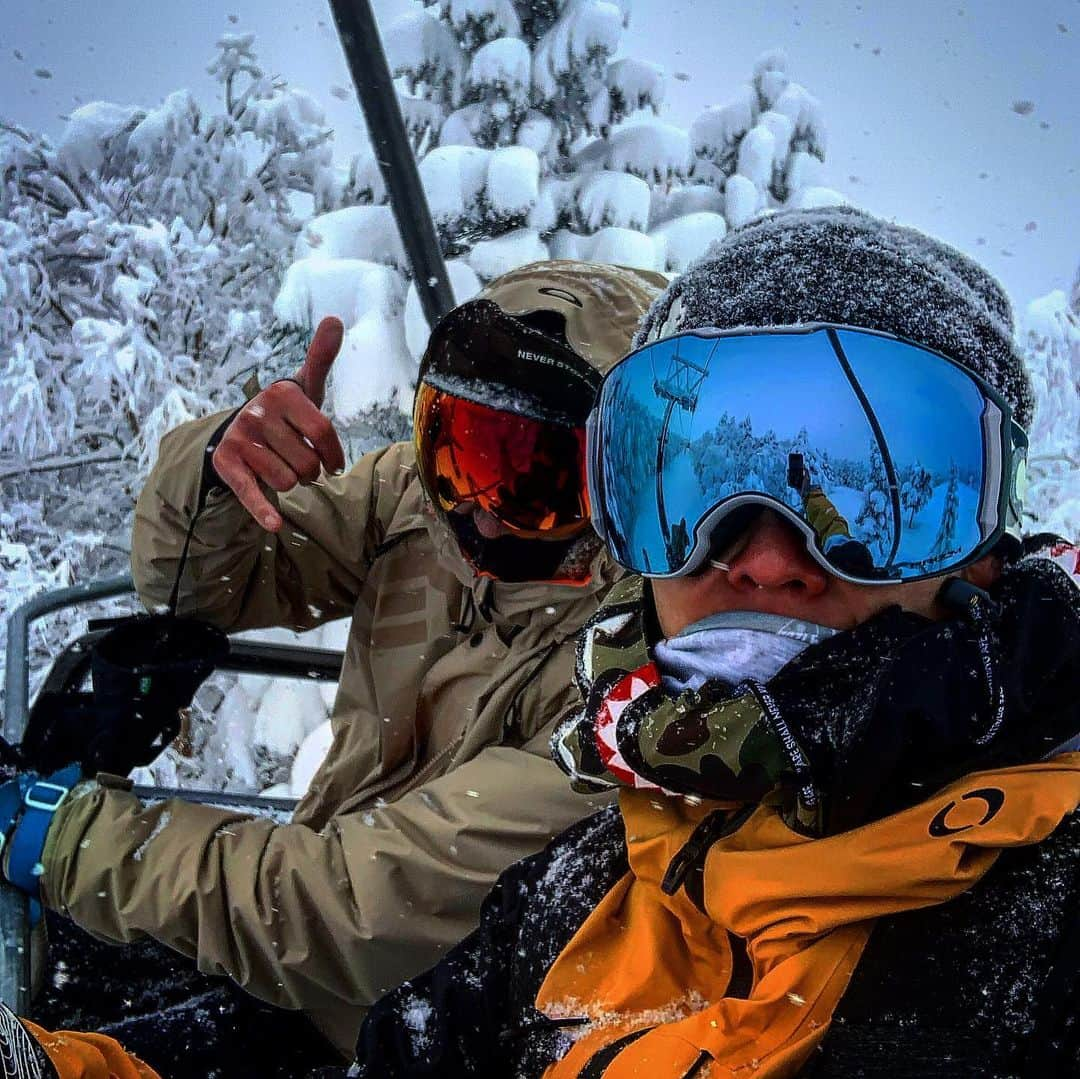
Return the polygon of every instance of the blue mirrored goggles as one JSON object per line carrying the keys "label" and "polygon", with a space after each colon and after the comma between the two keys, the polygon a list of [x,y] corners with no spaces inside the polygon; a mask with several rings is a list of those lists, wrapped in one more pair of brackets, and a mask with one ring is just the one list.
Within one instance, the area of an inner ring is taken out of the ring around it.
{"label": "blue mirrored goggles", "polygon": [[1007,534],[1019,539],[1027,438],[1003,397],[980,377],[944,355],[884,333],[836,325],[816,324],[758,330],[696,330],[649,343],[621,360],[605,377],[588,430],[588,475],[593,524],[620,565],[650,577],[683,576],[722,554],[763,506],[780,513],[804,534],[809,552],[827,569],[843,579],[866,584],[909,582],[955,570],[987,554]]}

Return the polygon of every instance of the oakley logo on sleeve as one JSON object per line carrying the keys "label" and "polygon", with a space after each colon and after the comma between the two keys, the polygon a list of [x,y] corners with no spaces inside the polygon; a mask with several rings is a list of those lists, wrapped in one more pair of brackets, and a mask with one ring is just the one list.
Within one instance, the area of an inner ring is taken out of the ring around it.
{"label": "oakley logo on sleeve", "polygon": [[[961,796],[961,800],[978,799],[985,803],[986,809],[978,825],[985,825],[997,815],[1005,801],[1005,792],[997,788],[981,788],[967,792]],[[928,832],[930,836],[941,837],[965,831],[977,825],[968,824],[952,827],[947,823],[948,816],[957,806],[956,801],[951,801],[934,816],[929,825]]]}

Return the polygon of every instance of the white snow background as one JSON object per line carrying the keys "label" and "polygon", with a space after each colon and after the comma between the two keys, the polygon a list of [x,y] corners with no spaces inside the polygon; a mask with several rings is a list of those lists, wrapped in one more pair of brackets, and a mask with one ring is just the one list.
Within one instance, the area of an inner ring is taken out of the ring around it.
{"label": "white snow background", "polygon": [[[253,40],[230,25],[211,70],[233,107],[207,106],[182,90],[151,109],[96,102],[73,110],[55,142],[24,129],[0,127],[1,155],[24,175],[45,176],[61,203],[77,187],[76,205],[49,212],[23,190],[0,198],[0,563],[0,615],[38,591],[123,570],[132,503],[162,433],[188,417],[236,403],[243,378],[287,374],[310,330],[325,313],[341,316],[348,329],[326,404],[354,456],[380,440],[401,435],[427,328],[371,151],[341,159],[321,101],[262,72]],[[690,78],[674,55],[641,60],[621,54],[631,4],[581,0],[555,4],[560,16],[545,27],[527,24],[503,0],[445,0],[441,6],[414,8],[384,34],[458,302],[513,265],[548,256],[593,258],[677,273],[728,230],[761,212],[859,199],[858,176],[828,184],[824,111],[778,50],[742,60],[748,82],[714,89],[723,102],[704,109],[685,130],[663,112],[670,68],[678,84]],[[300,797],[328,746],[332,687],[304,681],[214,675],[196,696],[193,757],[171,749],[136,779],[161,784]],[[1041,401],[1032,439],[1031,528],[1080,535],[1080,284],[1020,305],[1019,333]],[[34,634],[35,685],[52,654],[83,625],[83,611],[40,623]],[[341,621],[300,635],[277,629],[259,636],[341,649],[348,625]],[[197,173],[215,195],[203,204],[184,183]],[[98,260],[96,275],[83,281],[70,268],[76,259]],[[875,154],[894,153],[899,129],[876,139]],[[69,310],[49,324],[40,304]],[[247,183],[256,198],[236,198]]]}

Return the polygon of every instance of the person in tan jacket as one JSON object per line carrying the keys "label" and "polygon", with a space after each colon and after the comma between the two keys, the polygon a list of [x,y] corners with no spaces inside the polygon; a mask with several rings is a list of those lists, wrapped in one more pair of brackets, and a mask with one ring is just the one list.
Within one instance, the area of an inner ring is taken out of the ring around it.
{"label": "person in tan jacket", "polygon": [[166,603],[179,574],[179,610],[232,631],[271,626],[305,629],[343,616],[353,619],[333,715],[333,746],[289,824],[176,800],[146,807],[129,791],[129,781],[102,776],[77,786],[56,810],[42,854],[41,899],[98,937],[122,943],[150,936],[275,1005],[304,1010],[342,1052],[350,1051],[367,1005],[431,963],[475,925],[481,901],[501,871],[598,807],[598,799],[573,793],[546,752],[552,728],[573,702],[574,637],[619,573],[588,528],[583,476],[584,422],[601,374],[628,350],[632,332],[665,281],[657,274],[594,264],[554,261],[520,268],[497,280],[437,326],[420,369],[416,440],[369,453],[346,472],[339,442],[319,409],[325,380],[342,335],[337,320],[323,320],[297,377],[270,385],[234,415],[216,414],[184,425],[167,435],[136,509],[131,563],[139,594],[149,608]]}

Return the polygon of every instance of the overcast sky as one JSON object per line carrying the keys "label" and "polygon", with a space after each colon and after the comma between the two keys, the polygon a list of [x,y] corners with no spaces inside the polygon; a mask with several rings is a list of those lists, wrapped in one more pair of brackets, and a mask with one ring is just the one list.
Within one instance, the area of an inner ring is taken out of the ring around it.
{"label": "overcast sky", "polygon": [[[1080,0],[863,0],[635,0],[622,52],[661,64],[669,74],[665,119],[686,127],[704,106],[725,101],[748,76],[756,55],[769,48],[785,47],[793,76],[821,99],[829,133],[827,181],[869,210],[930,231],[980,259],[1003,280],[1018,307],[1051,289],[1068,287],[1080,259]],[[0,117],[58,136],[64,113],[98,98],[139,105],[155,104],[174,89],[187,87],[207,99],[214,91],[205,69],[221,30],[254,31],[263,66],[317,95],[336,129],[339,150],[353,149],[364,136],[355,104],[331,93],[349,82],[325,0],[175,0],[167,4],[124,0],[4,0],[0,39]],[[381,22],[407,9],[409,0],[374,0]]]}

